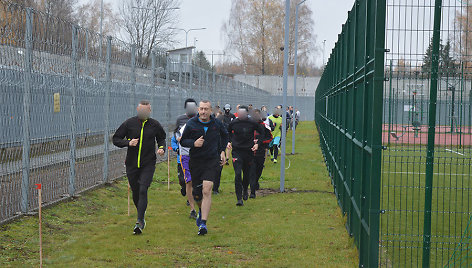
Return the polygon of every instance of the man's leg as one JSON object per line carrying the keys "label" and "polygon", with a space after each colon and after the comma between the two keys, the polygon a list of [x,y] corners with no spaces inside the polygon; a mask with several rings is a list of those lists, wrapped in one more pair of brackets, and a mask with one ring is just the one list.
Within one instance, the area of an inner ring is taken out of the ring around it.
{"label": "man's leg", "polygon": [[204,180],[203,183],[203,199],[200,206],[201,208],[202,219],[203,223],[206,223],[206,221],[208,218],[211,206],[211,195],[213,186],[213,182]]}
{"label": "man's leg", "polygon": [[238,151],[233,150],[232,152],[233,160],[233,166],[235,173],[235,190],[236,196],[238,201],[242,200],[243,189],[242,176],[242,171],[243,165],[242,158],[240,158]]}
{"label": "man's leg", "polygon": [[147,209],[148,199],[147,192],[148,194],[148,186],[144,184],[140,184],[139,187],[139,199],[137,208],[138,214],[138,221],[142,221],[144,224],[144,217],[146,209]]}
{"label": "man's leg", "polygon": [[181,156],[181,165],[182,171],[184,175],[184,183],[186,184],[185,188],[186,186],[187,199],[191,209],[191,216],[193,219],[192,211],[194,211],[195,210],[193,194],[192,193],[193,188],[192,183],[189,161],[190,160],[189,156]]}
{"label": "man's leg", "polygon": [[184,173],[182,169],[182,165],[181,163],[177,163],[177,170],[178,174],[179,184],[181,187],[181,194],[182,196],[186,196],[187,192],[188,192],[186,188],[185,178],[184,177]]}
{"label": "man's leg", "polygon": [[148,202],[148,189],[151,184],[155,169],[155,165],[149,165],[151,166],[142,167],[140,171],[139,186],[139,191],[138,212],[138,221],[142,221],[142,222],[144,226],[144,217]]}
{"label": "man's leg", "polygon": [[257,188],[256,183],[256,170],[255,157],[253,153],[252,152],[249,156],[248,163],[248,168],[249,182],[251,189],[251,193],[250,197],[253,198],[255,198],[256,188]]}
{"label": "man's leg", "polygon": [[127,169],[127,173],[128,181],[132,191],[132,196],[133,202],[136,208],[137,209],[138,209],[139,197],[139,182],[138,184],[139,176],[139,169]]}
{"label": "man's leg", "polygon": [[244,153],[243,157],[242,158],[243,166],[242,164],[243,176],[242,182],[243,186],[243,199],[246,200],[247,200],[248,196],[248,190],[251,178],[250,173],[250,157],[249,153]]}
{"label": "man's leg", "polygon": [[219,194],[217,193],[219,193],[219,189],[221,177],[223,166],[219,166],[218,169],[213,188],[213,193]]}
{"label": "man's leg", "polygon": [[186,186],[187,199],[190,205],[190,207],[192,211],[195,210],[195,204],[194,199],[192,193],[193,186],[192,185],[192,181],[191,181],[187,183]]}

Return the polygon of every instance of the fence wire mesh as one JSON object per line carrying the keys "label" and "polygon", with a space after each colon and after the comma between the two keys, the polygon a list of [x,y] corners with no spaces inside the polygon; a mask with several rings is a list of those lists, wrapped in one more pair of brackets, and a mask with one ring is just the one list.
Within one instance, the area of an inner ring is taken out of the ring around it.
{"label": "fence wire mesh", "polygon": [[[316,109],[315,116],[320,134],[322,148],[340,205],[347,216],[348,231],[353,235],[359,248],[359,266],[408,267],[470,267],[472,263],[472,175],[471,171],[472,147],[472,56],[472,1],[446,0],[360,0],[355,3],[326,67],[316,94]],[[376,173],[369,174],[361,161],[367,156],[355,152],[369,148],[371,139],[375,141],[369,149],[382,148],[382,159],[377,166],[370,166]],[[374,88],[367,87],[367,76],[359,77],[365,70],[361,64],[375,64],[379,58],[382,62],[382,75],[376,76],[376,69],[372,70]],[[376,236],[372,232],[379,232],[377,248],[362,245],[362,231],[368,227],[369,236]],[[375,46],[357,41],[367,36],[381,44],[375,37],[380,37],[383,31],[385,39],[383,46]],[[370,217],[378,217],[379,221],[367,221],[353,226],[364,209],[369,209]],[[379,182],[380,195],[373,188],[364,188],[364,182],[369,179]],[[364,24],[364,15],[371,22],[376,18],[376,28]],[[375,15],[369,12],[369,4],[378,6]],[[383,58],[372,57],[374,51],[385,53]],[[380,114],[383,118],[365,117],[366,113]],[[366,256],[373,256],[378,259],[365,263]]]}
{"label": "fence wire mesh", "polygon": [[[386,55],[385,68],[384,101],[382,138],[386,149],[383,154],[381,207],[385,213],[381,215],[381,266],[424,267],[469,267],[472,263],[472,256],[470,223],[472,212],[472,182],[471,164],[472,154],[471,112],[472,66],[471,49],[472,2],[452,0],[434,1],[420,1],[388,0],[387,5],[386,47],[391,50]],[[439,38],[434,39],[435,32]]]}
{"label": "fence wire mesh", "polygon": [[147,56],[137,47],[113,37],[106,37],[41,11],[0,0],[0,108],[1,112],[0,131],[2,138],[0,145],[0,223],[36,209],[38,205],[34,184],[42,183],[44,203],[49,204],[81,192],[123,175],[125,150],[119,149],[111,144],[110,139],[115,130],[125,119],[134,115],[137,102],[143,98],[152,102],[152,117],[158,119],[167,130],[173,129],[176,117],[184,112],[183,106],[185,98],[208,99],[218,105],[245,103],[259,107],[270,104],[270,95],[264,91],[192,65],[174,62],[163,49],[156,49]]}

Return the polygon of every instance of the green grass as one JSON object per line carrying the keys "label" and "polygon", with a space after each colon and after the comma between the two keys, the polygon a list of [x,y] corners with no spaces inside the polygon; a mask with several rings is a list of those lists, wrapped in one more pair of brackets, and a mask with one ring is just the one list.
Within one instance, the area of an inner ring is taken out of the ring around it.
{"label": "green grass", "polygon": [[[422,264],[425,193],[426,146],[420,145],[412,145],[408,146],[393,146],[383,152],[381,209],[387,210],[385,214],[381,214],[381,237],[384,255],[381,261],[395,266],[418,266]],[[467,148],[462,150],[452,147],[447,152],[448,148],[438,147],[435,154],[433,182],[431,240],[431,267],[443,267],[447,264],[453,253],[457,249],[456,255],[464,255],[470,246],[470,231],[467,237],[463,238],[471,213],[472,182],[471,161],[471,150]],[[457,246],[461,243],[466,243],[462,248]]]}
{"label": "green grass", "polygon": [[[244,207],[235,207],[234,182],[234,173],[231,166],[224,167],[221,186],[222,194],[213,197],[212,209],[208,222],[209,234],[203,237],[197,236],[195,223],[188,218],[189,209],[185,205],[185,200],[180,194],[178,183],[171,184],[171,191],[167,190],[167,166],[159,163],[149,194],[149,204],[146,216],[148,224],[142,236],[131,235],[135,217],[135,210],[129,218],[127,212],[127,181],[121,178],[111,185],[84,194],[78,198],[43,210],[44,263],[48,267],[138,267],[181,266],[191,267],[214,266],[275,267],[356,267],[358,262],[356,250],[344,227],[344,220],[338,207],[320,150],[318,135],[312,122],[301,123],[297,131],[297,155],[289,156],[291,166],[286,172],[286,187],[291,193],[271,194],[246,202]],[[37,217],[25,217],[6,225],[0,226],[0,267],[37,266],[39,262]],[[278,189],[280,166],[267,160],[261,183],[262,188]],[[173,181],[176,182],[175,165],[173,161],[171,168]],[[286,152],[292,152],[289,144]]]}

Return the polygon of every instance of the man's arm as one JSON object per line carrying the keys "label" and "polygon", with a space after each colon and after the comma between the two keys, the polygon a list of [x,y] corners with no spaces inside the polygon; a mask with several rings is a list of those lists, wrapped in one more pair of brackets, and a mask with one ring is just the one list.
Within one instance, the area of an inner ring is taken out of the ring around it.
{"label": "man's arm", "polygon": [[156,140],[158,144],[158,149],[166,150],[166,133],[165,131],[159,123],[158,123],[156,136]]}
{"label": "man's arm", "polygon": [[114,145],[121,148],[128,147],[130,141],[125,139],[127,135],[127,131],[126,122],[125,122],[120,125],[120,126],[115,132],[112,139]]}
{"label": "man's arm", "polygon": [[[228,132],[224,126],[222,125],[224,124],[219,124],[220,134],[220,141],[221,141],[219,145],[219,152],[224,152],[229,141],[229,137]],[[230,125],[231,127],[231,124]]]}
{"label": "man's arm", "polygon": [[226,130],[227,130],[228,142],[232,142],[233,136],[233,130],[232,132],[233,128],[232,129],[233,125],[233,121],[231,121]]}
{"label": "man's arm", "polygon": [[194,147],[194,144],[195,140],[191,138],[191,130],[187,122],[187,128],[186,126],[182,134],[180,141],[180,143],[183,147],[192,148]]}
{"label": "man's arm", "polygon": [[[258,132],[262,138],[263,137],[265,136],[265,127],[257,122],[254,121],[255,126],[254,130]],[[263,144],[264,138],[261,139],[261,138],[257,140],[257,143],[259,147]]]}

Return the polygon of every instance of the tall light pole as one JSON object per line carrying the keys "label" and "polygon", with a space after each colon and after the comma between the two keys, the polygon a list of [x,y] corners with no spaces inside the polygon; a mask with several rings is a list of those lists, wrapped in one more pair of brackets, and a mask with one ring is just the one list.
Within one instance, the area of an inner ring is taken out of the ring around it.
{"label": "tall light pole", "polygon": [[101,0],[100,17],[100,40],[99,47],[100,53],[99,58],[101,61],[102,57],[102,42],[103,26],[103,12],[104,14],[103,7],[103,0]]}
{"label": "tall light pole", "polygon": [[[295,22],[295,32],[294,61],[294,81],[293,102],[293,119],[295,119],[296,113],[296,99],[297,93],[296,95],[297,85],[297,61],[298,39],[298,14],[299,6],[305,2],[307,0],[303,0],[296,5]],[[297,121],[293,120],[292,127],[292,153],[290,154],[294,155],[295,153],[295,142],[296,122]]]}
{"label": "tall light pole", "polygon": [[322,58],[323,68],[325,64],[325,46],[326,40],[323,40],[323,60]]}
{"label": "tall light pole", "polygon": [[186,36],[185,48],[186,46],[187,48],[188,34],[190,31],[205,30],[206,28],[204,27],[202,28],[196,28],[186,29],[188,30],[181,28],[171,28],[169,29],[181,30],[185,32]]}
{"label": "tall light pole", "polygon": [[288,70],[289,38],[289,33],[290,27],[289,29],[290,7],[290,0],[285,0],[285,39],[284,51],[283,74],[283,104],[282,111],[283,115],[282,130],[281,162],[280,181],[280,192],[284,192],[285,174],[285,161],[286,143],[286,139],[287,129],[285,125],[287,122],[287,114],[284,110],[287,106],[287,98]]}

